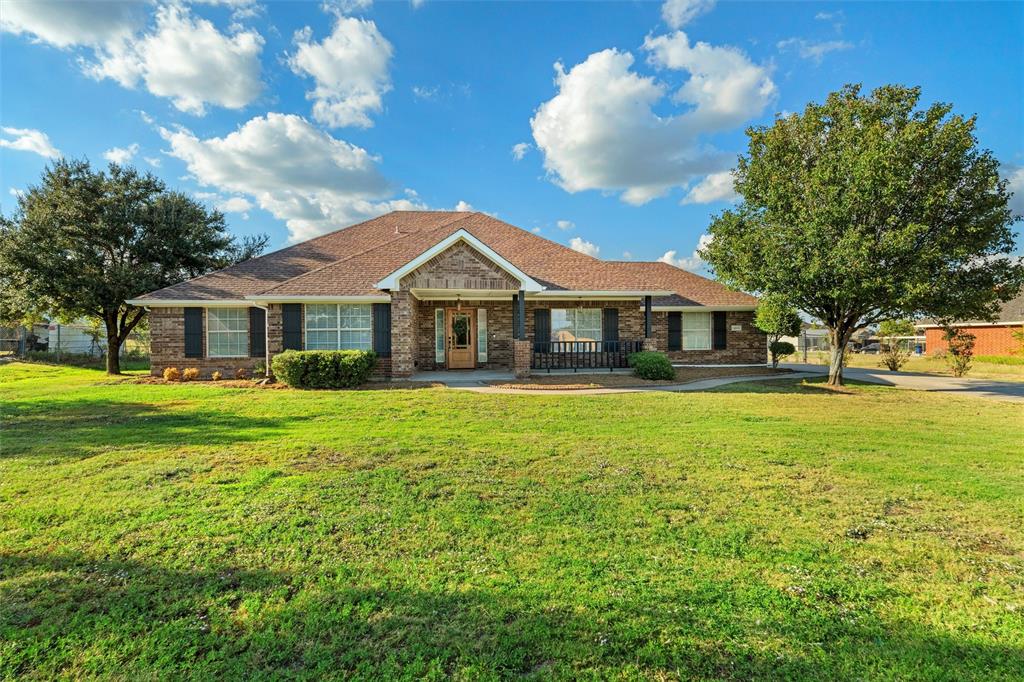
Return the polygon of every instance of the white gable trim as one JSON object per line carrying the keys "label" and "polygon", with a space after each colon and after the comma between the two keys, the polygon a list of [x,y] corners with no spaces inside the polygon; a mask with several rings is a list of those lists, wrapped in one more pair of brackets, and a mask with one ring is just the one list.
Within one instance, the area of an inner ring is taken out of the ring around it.
{"label": "white gable trim", "polygon": [[374,288],[395,291],[400,290],[400,279],[456,243],[461,241],[466,243],[488,258],[503,270],[517,279],[523,291],[536,292],[542,291],[544,287],[517,268],[478,239],[465,230],[460,229],[390,274],[376,284]]}

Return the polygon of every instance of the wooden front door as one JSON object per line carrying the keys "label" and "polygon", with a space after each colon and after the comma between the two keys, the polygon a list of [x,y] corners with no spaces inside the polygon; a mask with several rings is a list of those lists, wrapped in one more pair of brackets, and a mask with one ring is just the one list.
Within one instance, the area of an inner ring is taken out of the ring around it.
{"label": "wooden front door", "polygon": [[476,361],[475,326],[475,310],[469,309],[460,310],[450,308],[446,310],[447,348],[447,369],[471,369],[475,367]]}

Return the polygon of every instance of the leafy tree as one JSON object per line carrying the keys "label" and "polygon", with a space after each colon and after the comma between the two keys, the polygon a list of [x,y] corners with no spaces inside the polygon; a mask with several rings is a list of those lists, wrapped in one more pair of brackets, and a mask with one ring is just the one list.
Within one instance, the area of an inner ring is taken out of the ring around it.
{"label": "leafy tree", "polygon": [[823,322],[829,331],[831,351],[828,383],[841,384],[845,349],[854,332],[884,319],[927,316],[944,320],[994,317],[1001,301],[1010,300],[1024,283],[1024,263],[1007,257],[1014,249],[1012,225],[1017,219],[1008,208],[1009,191],[998,175],[999,163],[989,151],[977,149],[974,119],[951,114],[951,105],[939,103],[917,111],[920,89],[886,85],[863,97],[860,86],[851,85],[831,94],[823,104],[809,103],[803,112],[778,119],[771,126],[748,129],[749,147],[733,174],[742,203],[716,217],[710,228],[712,240],[701,252],[721,280],[739,288],[786,296],[800,309]]}
{"label": "leafy tree", "polygon": [[972,363],[976,336],[955,327],[948,326],[943,328],[943,337],[947,344],[946,358],[955,377],[961,377],[969,371]]}
{"label": "leafy tree", "polygon": [[122,343],[143,318],[146,310],[124,303],[128,299],[218,269],[259,252],[267,242],[265,236],[236,243],[227,232],[222,213],[210,211],[186,195],[168,190],[163,182],[151,174],[141,174],[133,168],[111,164],[106,171],[94,171],[87,161],[59,160],[45,170],[40,185],[32,187],[19,198],[16,215],[0,224],[0,297],[11,310],[33,305],[65,318],[92,317],[103,321],[107,342],[107,373],[120,374],[119,353]]}
{"label": "leafy tree", "polygon": [[908,344],[902,343],[898,337],[912,336],[915,332],[914,324],[908,320],[883,320],[879,326],[878,335],[881,341],[880,348],[880,357],[882,364],[892,371],[898,371],[910,358],[912,352]]}
{"label": "leafy tree", "polygon": [[[754,326],[767,334],[773,369],[777,366],[782,354],[776,352],[784,347],[777,345],[782,336],[799,336],[801,329],[802,321],[796,309],[781,296],[769,294],[761,298],[755,315]],[[793,354],[794,349],[784,355]]]}

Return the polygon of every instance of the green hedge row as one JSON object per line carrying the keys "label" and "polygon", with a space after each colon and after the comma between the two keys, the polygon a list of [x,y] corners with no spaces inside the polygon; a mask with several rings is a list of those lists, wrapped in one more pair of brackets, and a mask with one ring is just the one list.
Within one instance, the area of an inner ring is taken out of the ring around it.
{"label": "green hedge row", "polygon": [[271,364],[274,376],[290,387],[308,389],[337,388],[354,388],[366,382],[377,362],[377,355],[371,351],[344,350],[336,351],[300,351],[288,350],[273,357]]}

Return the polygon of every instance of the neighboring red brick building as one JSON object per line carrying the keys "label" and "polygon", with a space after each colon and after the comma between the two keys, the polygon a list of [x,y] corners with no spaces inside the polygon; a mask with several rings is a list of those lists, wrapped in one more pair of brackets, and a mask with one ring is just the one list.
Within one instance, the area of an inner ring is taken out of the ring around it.
{"label": "neighboring red brick building", "polygon": [[659,350],[680,364],[763,364],[767,361],[766,336],[752,325],[758,299],[665,263],[604,261],[577,252],[481,213],[431,212],[396,212],[128,301],[151,310],[151,371],[158,375],[165,367],[197,368],[204,374],[256,368],[286,349],[366,349],[378,353],[378,374],[403,378],[418,370],[504,368],[522,374],[534,369],[625,367],[627,355],[640,349]]}
{"label": "neighboring red brick building", "polygon": [[[1024,329],[1024,290],[1018,296],[1003,305],[996,321],[992,322],[973,320],[956,323],[955,327],[975,335],[974,355],[1000,355],[1007,356],[1020,351],[1021,343],[1011,335]],[[943,337],[943,330],[932,321],[926,320],[916,326],[925,331],[927,354],[932,355],[941,354],[946,351],[947,345]]]}

